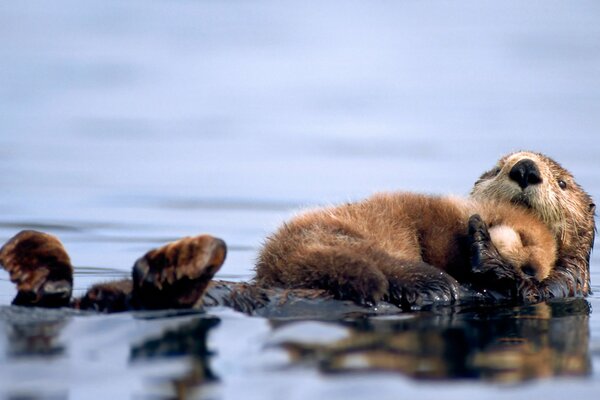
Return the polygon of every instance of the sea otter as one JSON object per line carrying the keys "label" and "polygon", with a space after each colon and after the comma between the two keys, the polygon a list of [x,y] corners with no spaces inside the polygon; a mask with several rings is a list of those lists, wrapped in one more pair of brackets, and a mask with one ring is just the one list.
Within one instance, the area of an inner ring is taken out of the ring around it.
{"label": "sea otter", "polygon": [[[308,214],[284,227],[269,240],[261,252],[257,266],[257,283],[264,286],[305,287],[324,287],[334,291],[337,295],[363,298],[366,292],[386,298],[386,279],[389,268],[395,269],[388,284],[390,292],[396,291],[394,282],[402,281],[405,288],[417,289],[417,296],[424,294],[447,298],[455,294],[453,281],[446,275],[427,274],[428,267],[415,269],[414,264],[426,260],[433,255],[422,251],[423,241],[429,237],[414,236],[415,230],[408,229],[411,237],[402,239],[404,232],[394,232],[395,227],[407,225],[405,220],[400,224],[392,218],[398,210],[376,198],[359,205],[347,205],[330,212]],[[533,286],[526,276],[516,296],[533,300],[553,297],[584,296],[589,293],[589,259],[595,236],[595,206],[591,198],[575,181],[572,175],[555,161],[539,153],[522,151],[507,155],[500,159],[495,167],[483,174],[474,185],[470,197],[476,201],[495,201],[508,205],[514,212],[525,210],[534,215],[550,229],[558,245],[557,262],[543,279],[538,275]],[[445,210],[432,219],[419,209],[417,234],[423,226],[434,231],[442,239]],[[455,268],[454,259],[434,259],[433,264],[447,271],[461,282],[465,281],[464,268]],[[358,210],[364,214],[357,218],[346,214],[345,208]],[[390,265],[398,264],[398,258],[405,266],[403,275]],[[319,269],[318,265],[338,263],[338,267]],[[489,254],[493,247],[488,241],[482,254]],[[360,265],[385,265],[379,268],[361,268]],[[492,271],[494,262],[488,263],[485,271]],[[505,270],[504,262],[497,272]],[[394,300],[393,292],[387,296]],[[403,243],[393,243],[394,238]],[[395,260],[385,259],[395,255]],[[310,251],[316,252],[313,259]],[[461,247],[454,246],[453,252]]]}
{"label": "sea otter", "polygon": [[[516,287],[529,296],[537,295],[530,288],[550,274],[556,260],[556,241],[549,228],[530,212],[505,202],[487,201],[422,195],[410,193],[383,193],[359,202],[307,212],[284,224],[275,234],[268,238],[258,257],[255,282],[260,287],[310,288],[323,289],[333,294],[336,298],[371,304],[384,300],[404,306],[418,300],[418,296],[429,291],[441,301],[453,301],[458,297],[459,283],[474,283],[483,288],[499,290],[499,285],[506,286],[506,296],[517,297]],[[512,272],[499,279],[486,272],[487,280],[481,278],[482,271],[499,270]],[[482,255],[479,245],[485,236],[489,236]],[[489,248],[497,252],[490,261]]]}
{"label": "sea otter", "polygon": [[[503,157],[495,168],[483,174],[474,187],[472,197],[477,201],[497,200],[519,210],[537,215],[553,232],[558,243],[558,261],[554,268],[535,269],[523,264],[524,269],[515,269],[501,257],[502,242],[527,244],[520,236],[509,230],[487,230],[483,221],[471,217],[468,226],[468,241],[472,242],[471,249],[471,263],[474,281],[485,286],[485,282],[510,282],[509,276],[516,279],[515,284],[522,291],[515,294],[520,297],[533,298],[584,295],[589,293],[589,255],[592,247],[595,228],[594,221],[594,206],[590,197],[574,181],[572,176],[554,161],[538,153],[518,152]],[[30,258],[31,246],[7,246],[15,241],[13,237],[6,245],[0,261],[11,274],[11,279],[17,283],[21,304],[57,306],[68,304],[72,283],[72,267],[63,263],[62,272],[71,279],[62,279],[55,273],[48,275],[54,262],[45,252],[44,241],[53,241],[41,234],[41,242],[37,248],[40,259]],[[331,293],[318,289],[295,289],[282,291],[276,286],[290,286],[273,281],[262,281],[263,286],[252,283],[240,283],[210,281],[203,302],[210,304],[225,304],[249,313],[276,299],[278,304],[292,296],[308,300],[331,297]],[[404,301],[411,303],[426,295],[435,300],[455,297],[457,282],[446,272],[429,268],[419,270],[416,266],[409,266],[404,270],[409,289],[404,294]],[[144,308],[143,301],[132,299],[134,282],[130,280],[97,285],[91,288],[85,296],[72,304],[79,307],[113,311],[134,308]],[[163,294],[162,300],[151,304],[150,308],[179,306],[186,307],[192,303],[191,298],[179,302],[175,291],[165,289],[181,275],[173,272],[186,263],[183,258],[171,257],[170,263],[160,263],[161,257],[151,257],[155,270],[171,271],[171,274],[155,273],[147,275],[146,283],[151,289]],[[201,262],[186,271],[194,271],[197,287],[206,287],[202,280],[209,280],[218,268]],[[185,241],[178,241],[156,250],[157,254],[173,253],[181,249],[190,254],[204,251],[202,247],[195,247],[192,253]],[[61,245],[53,247],[59,262],[66,254]],[[447,268],[462,280],[463,271],[459,268]],[[211,250],[213,239],[224,245],[219,239],[211,238],[202,245]],[[172,281],[166,286],[162,285],[168,275]],[[53,297],[45,305],[47,293]],[[37,267],[47,270],[35,274]],[[224,255],[215,257],[222,263]],[[197,274],[205,268],[208,274]],[[37,261],[51,259],[50,263]],[[539,282],[545,275],[548,271],[548,277]],[[398,294],[397,289],[390,299]],[[537,275],[535,279],[527,275]]]}
{"label": "sea otter", "polygon": [[555,161],[540,153],[522,151],[503,156],[492,169],[484,173],[476,182],[471,193],[472,198],[482,200],[494,199],[511,203],[518,207],[530,210],[550,228],[556,237],[558,245],[558,260],[549,277],[541,282],[544,297],[558,297],[585,296],[590,293],[589,259],[594,242],[595,230],[595,205],[591,198],[574,179],[572,174]]}

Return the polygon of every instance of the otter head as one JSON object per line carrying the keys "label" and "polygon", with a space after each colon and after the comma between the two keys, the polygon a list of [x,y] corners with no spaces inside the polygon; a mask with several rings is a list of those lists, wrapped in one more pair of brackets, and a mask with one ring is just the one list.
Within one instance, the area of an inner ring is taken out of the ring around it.
{"label": "otter head", "polygon": [[553,232],[558,242],[560,255],[581,256],[588,260],[593,244],[595,229],[594,215],[595,206],[591,198],[575,181],[572,175],[559,164],[545,155],[538,153],[522,151],[507,155],[500,159],[494,168],[484,173],[475,184],[471,194],[473,198],[484,200],[508,201],[528,208],[542,220]]}

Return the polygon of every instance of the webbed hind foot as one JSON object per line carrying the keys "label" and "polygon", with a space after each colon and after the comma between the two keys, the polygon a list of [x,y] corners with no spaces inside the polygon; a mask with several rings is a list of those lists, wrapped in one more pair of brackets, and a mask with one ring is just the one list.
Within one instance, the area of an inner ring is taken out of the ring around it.
{"label": "webbed hind foot", "polygon": [[18,293],[13,301],[14,305],[45,307],[62,307],[68,305],[71,298],[73,282],[73,269],[68,254],[59,239],[52,235],[32,230],[23,230],[13,237],[0,249],[0,264],[9,272],[11,281],[17,284]]}
{"label": "webbed hind foot", "polygon": [[193,307],[199,302],[213,276],[220,268],[224,262],[226,254],[226,245],[224,241],[209,235],[202,235],[194,237],[187,237],[167,244],[157,249],[150,251],[136,261],[132,271],[133,289],[131,296],[131,304],[133,308],[152,309],[183,308]]}

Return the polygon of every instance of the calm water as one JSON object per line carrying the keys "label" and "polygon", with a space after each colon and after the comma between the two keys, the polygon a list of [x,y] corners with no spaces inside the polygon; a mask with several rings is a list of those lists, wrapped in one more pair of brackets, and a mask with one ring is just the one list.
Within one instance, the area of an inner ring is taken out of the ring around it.
{"label": "calm water", "polygon": [[[26,227],[57,234],[64,242],[76,267],[76,289],[79,294],[92,283],[126,276],[135,259],[149,249],[181,236],[210,232],[230,243],[229,259],[217,277],[242,281],[251,277],[254,255],[265,235],[300,208],[361,198],[375,191],[399,189],[435,193],[467,194],[474,180],[502,154],[523,148],[546,152],[568,167],[596,200],[600,199],[600,6],[594,1],[479,2],[363,2],[327,1],[309,5],[276,2],[110,1],[3,2],[0,6],[0,243]],[[600,393],[600,318],[594,311],[600,307],[600,259],[596,252],[592,260],[592,284],[596,293],[585,301],[569,301],[512,309],[444,309],[386,318],[350,317],[339,323],[300,321],[286,322],[247,317],[225,309],[211,309],[205,314],[170,316],[158,314],[75,315],[8,308],[15,292],[4,271],[0,271],[0,380],[0,398],[169,398],[177,395],[204,398],[396,398],[401,395],[494,398],[596,396]]]}

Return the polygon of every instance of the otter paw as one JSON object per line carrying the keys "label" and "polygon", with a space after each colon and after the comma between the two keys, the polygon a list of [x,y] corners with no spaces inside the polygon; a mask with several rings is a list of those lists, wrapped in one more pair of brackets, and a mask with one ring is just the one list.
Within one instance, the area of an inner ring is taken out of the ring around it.
{"label": "otter paw", "polygon": [[522,279],[517,268],[504,259],[492,241],[487,226],[480,216],[476,214],[469,218],[468,229],[470,244],[471,272],[476,279],[481,282],[486,282],[492,286],[498,281],[511,281],[516,282]]}
{"label": "otter paw", "polygon": [[518,297],[525,302],[530,303],[536,303],[543,300],[545,297],[543,287],[529,280],[523,280],[518,288]]}
{"label": "otter paw", "polygon": [[371,268],[363,269],[351,269],[346,271],[343,275],[334,277],[323,287],[319,287],[331,293],[336,299],[353,301],[359,305],[371,307],[381,300],[388,290],[388,282],[385,276],[379,270]]}
{"label": "otter paw", "polygon": [[46,307],[63,307],[69,304],[72,292],[73,270],[69,257],[60,240],[54,236],[33,230],[26,230],[20,232],[8,241],[0,250],[0,262],[9,273],[11,281],[17,284],[18,293],[13,301],[14,305]]}
{"label": "otter paw", "polygon": [[[471,272],[478,274],[492,272],[497,268],[502,267],[505,263],[497,249],[493,243],[487,226],[478,214],[470,216],[468,223],[468,233],[470,242]],[[502,268],[496,272],[502,272]]]}
{"label": "otter paw", "polygon": [[419,263],[414,265],[404,266],[398,268],[397,272],[388,277],[389,283],[389,290],[385,299],[405,310],[417,309],[424,305],[433,304],[444,304],[451,303],[459,299],[460,295],[460,286],[459,282],[447,273],[426,263]]}
{"label": "otter paw", "polygon": [[226,253],[226,246],[223,240],[208,235],[184,238],[151,251],[136,261],[132,271],[133,287],[131,302],[135,308],[154,309],[179,308],[188,308],[194,306],[201,298],[212,277],[219,270],[225,259]]}
{"label": "otter paw", "polygon": [[521,270],[502,257],[492,241],[487,226],[479,215],[472,215],[469,220],[468,226],[469,232],[471,259],[471,274],[470,279],[477,289],[491,294],[495,299],[518,299],[530,302],[537,301],[543,297],[542,291],[532,279],[524,275]]}

